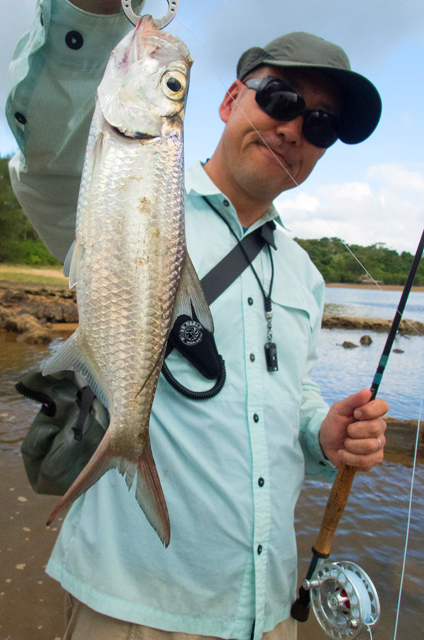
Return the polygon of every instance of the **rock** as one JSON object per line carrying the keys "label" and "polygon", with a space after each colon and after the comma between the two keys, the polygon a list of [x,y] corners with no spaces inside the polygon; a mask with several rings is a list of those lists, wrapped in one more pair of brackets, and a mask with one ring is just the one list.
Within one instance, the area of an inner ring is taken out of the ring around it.
{"label": "rock", "polygon": [[65,323],[76,323],[79,321],[78,310],[77,306],[73,304],[63,304],[63,318]]}
{"label": "rock", "polygon": [[[350,317],[332,316],[323,316],[322,328],[358,329],[364,331],[389,332],[392,324],[391,320]],[[400,321],[399,333],[403,335],[417,335],[415,334],[424,335],[424,324],[417,321],[413,321],[405,319]]]}
{"label": "rock", "polygon": [[7,290],[3,295],[1,299],[1,303],[4,304],[23,302],[29,301],[29,296],[23,291],[15,291]]}
{"label": "rock", "polygon": [[393,353],[397,353],[399,354],[404,353],[404,350],[398,349],[393,349]]}
{"label": "rock", "polygon": [[35,318],[31,315],[26,314],[19,316],[13,313],[4,319],[3,324],[3,328],[9,331],[19,333],[23,333],[29,331],[35,331],[41,328],[39,324]]}
{"label": "rock", "polygon": [[51,342],[53,338],[53,336],[47,329],[41,328],[38,330],[34,330],[25,332],[19,336],[18,336],[17,340],[23,342],[30,344],[47,344]]}
{"label": "rock", "polygon": [[373,341],[369,335],[365,335],[360,338],[360,344],[364,346],[368,346],[372,344]]}
{"label": "rock", "polygon": [[20,334],[17,339],[19,341],[31,344],[47,344],[54,338],[47,328],[41,326],[37,320],[31,315],[26,313],[24,314],[14,313],[9,310],[2,309],[4,310],[0,310],[0,319],[1,327],[8,331],[14,332]]}
{"label": "rock", "polygon": [[69,323],[78,322],[78,312],[76,304],[67,304],[56,302],[50,303],[42,303],[33,308],[32,313],[38,319],[44,319],[49,322],[58,323],[64,322]]}
{"label": "rock", "polygon": [[351,349],[356,348],[359,346],[351,342],[347,341],[345,341],[341,346],[346,349]]}

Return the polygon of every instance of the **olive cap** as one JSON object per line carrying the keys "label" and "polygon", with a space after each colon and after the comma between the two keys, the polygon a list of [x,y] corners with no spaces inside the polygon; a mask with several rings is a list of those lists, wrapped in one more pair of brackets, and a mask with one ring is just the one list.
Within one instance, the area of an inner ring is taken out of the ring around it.
{"label": "olive cap", "polygon": [[237,79],[242,80],[254,70],[264,65],[280,67],[320,69],[325,72],[340,88],[343,100],[343,107],[340,121],[339,137],[342,142],[349,144],[355,144],[363,141],[370,136],[377,126],[381,115],[382,105],[380,96],[375,86],[363,76],[351,70],[349,58],[341,47],[314,35],[303,32],[294,32],[275,39],[263,48],[254,46],[242,54],[237,66]]}

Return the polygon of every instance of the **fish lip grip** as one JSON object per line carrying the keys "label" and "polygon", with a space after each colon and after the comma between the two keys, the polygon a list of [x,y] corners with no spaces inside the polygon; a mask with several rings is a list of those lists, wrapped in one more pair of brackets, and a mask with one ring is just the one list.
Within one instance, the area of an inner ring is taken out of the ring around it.
{"label": "fish lip grip", "polygon": [[[168,10],[166,14],[163,18],[159,19],[155,19],[154,22],[159,29],[165,28],[172,20],[176,16],[178,9],[179,4],[179,0],[167,0],[168,4]],[[133,25],[137,26],[141,18],[141,16],[135,13],[132,8],[131,0],[121,0],[123,10],[128,19]],[[139,6],[139,10],[141,10],[145,4],[145,0],[143,0]]]}

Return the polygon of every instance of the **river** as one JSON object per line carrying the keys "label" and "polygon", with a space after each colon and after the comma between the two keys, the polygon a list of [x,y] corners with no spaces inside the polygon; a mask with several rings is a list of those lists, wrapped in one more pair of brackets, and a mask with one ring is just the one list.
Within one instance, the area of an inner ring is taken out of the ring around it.
{"label": "river", "polygon": [[[22,466],[19,447],[29,425],[38,410],[38,406],[15,393],[14,384],[30,368],[49,353],[64,336],[60,336],[48,347],[28,345],[17,341],[15,335],[0,333],[0,476],[2,503],[0,520],[0,640],[58,640],[63,636],[63,596],[59,587],[44,574],[44,567],[61,523],[46,529],[45,520],[57,498],[33,494],[28,484]],[[374,640],[391,640],[393,636],[407,520],[412,460],[406,456],[392,457],[368,474],[358,474],[346,509],[333,543],[331,561],[348,560],[356,562],[370,575],[380,596],[382,612],[380,625],[373,633]],[[370,384],[385,340],[382,334],[371,333],[372,346],[346,350],[340,346],[346,339],[359,345],[360,331],[324,330],[320,346],[320,361],[313,374],[321,385],[324,396],[330,402]],[[420,460],[416,474],[403,598],[401,604],[397,640],[418,640],[424,636],[424,557],[422,532],[424,528],[424,463]],[[404,352],[391,355],[380,394],[389,400],[391,416],[417,420],[424,383],[424,340],[420,335],[397,339],[395,346]],[[306,573],[310,558],[310,548],[314,544],[330,488],[326,483],[307,480],[296,510],[296,522],[299,556],[299,582]],[[364,317],[393,317],[400,292],[383,292],[384,296],[366,290],[328,289],[329,312]],[[299,626],[299,640],[320,640],[326,637],[312,615],[308,622]],[[424,293],[413,294],[404,317],[424,322]]]}

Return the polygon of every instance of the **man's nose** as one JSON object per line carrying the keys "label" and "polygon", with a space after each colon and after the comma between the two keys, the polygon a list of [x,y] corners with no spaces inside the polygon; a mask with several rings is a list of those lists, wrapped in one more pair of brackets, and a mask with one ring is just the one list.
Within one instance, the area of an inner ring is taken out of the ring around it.
{"label": "man's nose", "polygon": [[299,144],[303,137],[303,117],[300,115],[292,120],[288,121],[280,121],[276,129],[277,134],[284,137],[287,142],[294,144]]}

